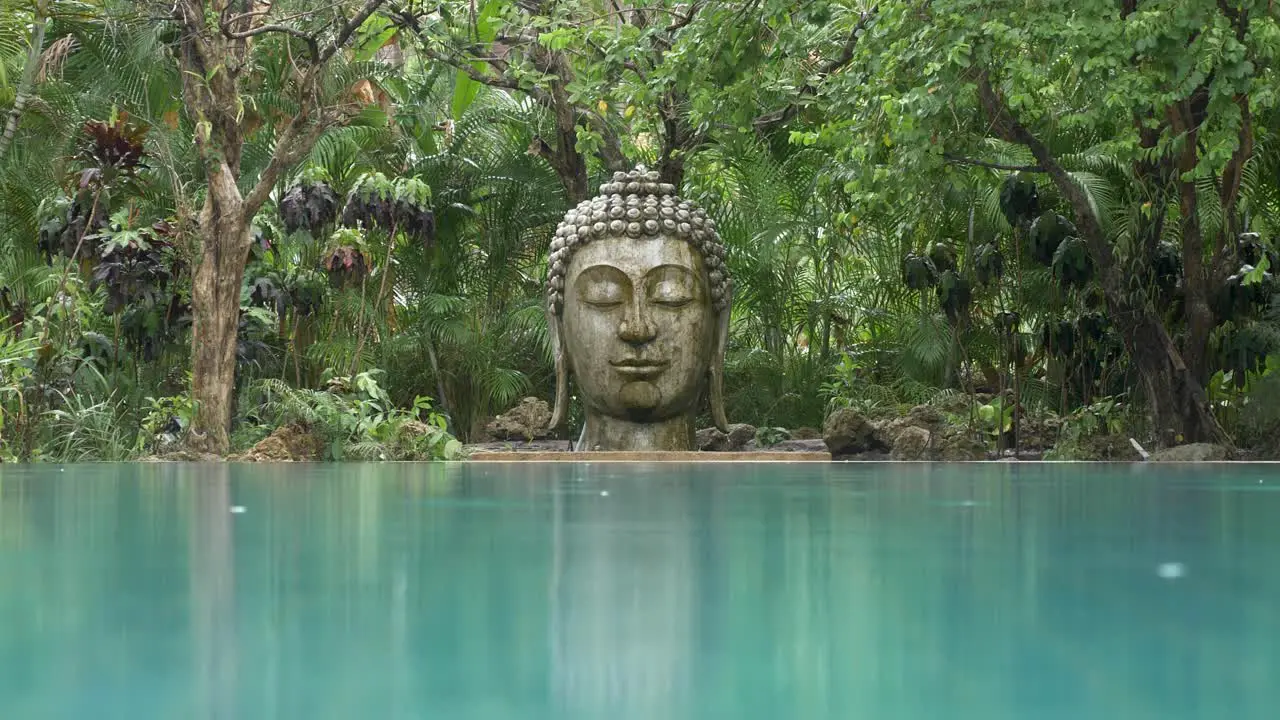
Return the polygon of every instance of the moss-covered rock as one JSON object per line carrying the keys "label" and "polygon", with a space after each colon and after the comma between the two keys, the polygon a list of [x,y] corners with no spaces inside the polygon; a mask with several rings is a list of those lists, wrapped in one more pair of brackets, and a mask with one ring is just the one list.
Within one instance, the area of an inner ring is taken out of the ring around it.
{"label": "moss-covered rock", "polygon": [[701,429],[695,433],[695,447],[699,450],[706,452],[736,452],[742,450],[755,439],[757,431],[755,426],[743,423],[736,423],[728,426],[728,434],[713,427]]}
{"label": "moss-covered rock", "polygon": [[949,426],[942,431],[940,436],[933,439],[934,443],[932,457],[937,460],[955,462],[977,461],[987,459],[987,446],[967,429],[962,427]]}
{"label": "moss-covered rock", "polygon": [[1206,443],[1193,443],[1159,450],[1151,455],[1150,460],[1156,462],[1217,462],[1229,460],[1229,451],[1224,447],[1219,445]]}
{"label": "moss-covered rock", "polygon": [[728,451],[739,451],[756,438],[757,430],[756,426],[744,423],[736,423],[728,426],[729,432],[727,436],[728,446]]}
{"label": "moss-covered rock", "polygon": [[822,432],[816,428],[808,427],[800,427],[790,431],[791,440],[816,440],[822,438]]}
{"label": "moss-covered rock", "polygon": [[308,427],[300,424],[290,424],[278,428],[248,451],[231,459],[249,462],[283,462],[316,461],[323,458],[325,448],[322,440],[315,435]]}
{"label": "moss-covered rock", "polygon": [[898,461],[916,461],[928,459],[930,451],[931,437],[930,431],[920,427],[911,426],[905,428],[898,434],[891,451],[891,459]]}
{"label": "moss-covered rock", "polygon": [[887,449],[878,437],[876,427],[859,412],[851,408],[845,408],[833,412],[824,423],[823,439],[833,456],[851,455],[871,451]]}
{"label": "moss-covered rock", "polygon": [[1134,447],[1127,436],[1111,435],[1096,435],[1069,442],[1061,442],[1056,445],[1046,455],[1046,459],[1072,461],[1136,461],[1144,459]]}
{"label": "moss-covered rock", "polygon": [[529,441],[548,438],[553,432],[548,428],[552,417],[552,410],[546,401],[533,397],[527,397],[514,407],[492,419],[485,427],[485,433],[490,437],[497,440],[518,440]]}

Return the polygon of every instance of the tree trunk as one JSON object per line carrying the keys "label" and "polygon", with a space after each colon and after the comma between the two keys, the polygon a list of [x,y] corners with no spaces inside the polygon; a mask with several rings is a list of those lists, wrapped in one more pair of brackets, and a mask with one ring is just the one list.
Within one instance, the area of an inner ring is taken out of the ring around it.
{"label": "tree trunk", "polygon": [[1190,107],[1193,103],[1185,102],[1185,107],[1175,106],[1170,112],[1174,129],[1185,134],[1182,150],[1178,158],[1178,171],[1180,176],[1177,181],[1181,227],[1181,251],[1184,269],[1184,304],[1187,323],[1187,335],[1182,348],[1183,358],[1193,378],[1202,385],[1208,380],[1207,358],[1209,337],[1216,323],[1209,301],[1211,267],[1205,267],[1205,240],[1201,225],[1197,188],[1194,182],[1180,178],[1195,171],[1198,164],[1198,121],[1200,115]]}
{"label": "tree trunk", "polygon": [[192,358],[192,392],[198,408],[191,429],[191,449],[225,456],[229,449],[229,437],[236,380],[236,355],[240,310],[240,292],[251,238],[249,224],[243,220],[240,212],[226,213],[215,221],[207,205],[201,225],[203,255],[194,275],[192,290],[193,335]]}
{"label": "tree trunk", "polygon": [[48,20],[44,3],[37,6],[37,13],[31,39],[31,44],[23,74],[15,95],[15,100],[4,127],[3,133],[0,137],[0,163],[4,160],[17,128],[25,107],[33,92],[38,67],[41,62],[45,32]]}
{"label": "tree trunk", "polygon": [[1150,408],[1157,444],[1161,446],[1197,441],[1208,441],[1231,445],[1231,441],[1212,414],[1202,385],[1183,360],[1161,321],[1149,311],[1127,315],[1117,313],[1117,317],[1133,317],[1132,321],[1121,324],[1128,350],[1142,378],[1144,389]]}
{"label": "tree trunk", "polygon": [[[187,442],[193,450],[219,454],[227,453],[234,398],[240,290],[248,258],[252,219],[278,184],[310,151],[326,128],[345,122],[353,115],[353,105],[323,109],[320,76],[328,62],[352,40],[358,29],[386,0],[365,0],[358,11],[339,25],[321,50],[321,38],[294,27],[263,24],[271,3],[255,0],[213,7],[201,0],[174,0],[171,11],[182,32],[177,47],[182,79],[182,96],[189,118],[195,121],[195,142],[209,184],[198,226],[203,253],[193,279],[192,395],[197,407]],[[297,36],[307,41],[309,63],[293,58],[298,106],[290,122],[278,129],[270,160],[247,193],[240,191],[240,162],[250,129],[241,88],[242,76],[259,66],[254,62],[251,39],[270,32]]]}
{"label": "tree trunk", "polygon": [[991,83],[987,71],[979,75],[979,99],[992,123],[993,130],[1007,140],[1027,147],[1073,209],[1081,236],[1086,243],[1107,301],[1109,311],[1141,376],[1155,426],[1157,443],[1207,441],[1232,446],[1231,440],[1212,414],[1203,385],[1194,375],[1170,337],[1162,321],[1142,295],[1131,300],[1128,279],[1100,225],[1086,192],[1062,166],[1045,145],[1014,117]]}

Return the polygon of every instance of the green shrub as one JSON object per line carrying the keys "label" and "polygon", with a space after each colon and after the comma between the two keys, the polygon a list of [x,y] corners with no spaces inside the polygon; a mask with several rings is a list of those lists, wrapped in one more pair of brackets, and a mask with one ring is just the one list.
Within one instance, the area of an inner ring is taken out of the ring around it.
{"label": "green shrub", "polygon": [[262,380],[259,386],[264,399],[263,408],[269,421],[276,426],[295,424],[305,427],[320,441],[325,450],[323,459],[337,461],[348,459],[379,460],[427,460],[456,459],[461,456],[462,445],[446,431],[446,420],[442,415],[433,411],[430,398],[419,396],[408,410],[396,408],[376,378],[384,373],[379,370],[370,370],[351,377],[333,377],[325,390],[296,389],[277,379]]}

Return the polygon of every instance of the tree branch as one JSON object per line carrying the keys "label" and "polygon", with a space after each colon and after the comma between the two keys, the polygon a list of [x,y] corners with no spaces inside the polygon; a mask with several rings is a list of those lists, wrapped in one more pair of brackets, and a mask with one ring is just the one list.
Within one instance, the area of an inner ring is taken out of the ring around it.
{"label": "tree branch", "polygon": [[522,90],[521,86],[515,80],[505,76],[493,76],[485,74],[475,67],[468,61],[434,50],[424,43],[421,47],[421,51],[430,59],[444,63],[462,72],[474,81],[492,87],[513,90]]}
{"label": "tree branch", "polygon": [[345,46],[349,39],[363,24],[386,0],[367,0],[360,10],[342,26],[334,40],[321,54],[318,63],[326,62],[340,49]]}
{"label": "tree branch", "polygon": [[818,73],[822,75],[828,75],[848,65],[853,59],[857,44],[863,31],[878,12],[879,7],[878,3],[868,11],[861,14],[860,19],[851,32],[839,56],[826,64]]}
{"label": "tree branch", "polygon": [[666,29],[667,34],[671,34],[691,24],[705,3],[700,0],[697,2],[693,2],[685,16],[669,25]]}
{"label": "tree branch", "polygon": [[1076,217],[1078,226],[1108,290],[1114,289],[1109,285],[1117,285],[1114,277],[1107,277],[1116,272],[1113,251],[1102,229],[1100,221],[1085,191],[1052,154],[1046,145],[1035,136],[1013,116],[1006,103],[991,84],[989,71],[983,68],[978,74],[978,93],[980,102],[990,121],[992,130],[1002,139],[1027,147],[1043,169],[1053,180],[1057,188],[1070,203]]}
{"label": "tree branch", "polygon": [[243,205],[243,213],[246,221],[250,221],[270,196],[271,192],[284,173],[296,164],[318,141],[320,137],[333,123],[320,118],[311,123],[313,95],[306,99],[277,142],[270,161],[245,199]]}
{"label": "tree branch", "polygon": [[[823,65],[818,71],[818,76],[825,77],[845,67],[853,60],[858,42],[863,32],[878,13],[879,3],[862,14],[852,30],[841,51],[840,55]],[[757,117],[752,123],[758,132],[766,133],[792,120],[799,111],[800,100],[817,92],[817,88],[811,83],[806,83],[798,92],[796,98],[785,107]]]}
{"label": "tree branch", "polygon": [[243,31],[232,31],[228,25],[224,24],[220,28],[226,37],[232,39],[246,39],[252,37],[271,33],[286,34],[303,39],[313,45],[316,41],[315,36],[293,27],[289,26],[276,24],[262,25]]}

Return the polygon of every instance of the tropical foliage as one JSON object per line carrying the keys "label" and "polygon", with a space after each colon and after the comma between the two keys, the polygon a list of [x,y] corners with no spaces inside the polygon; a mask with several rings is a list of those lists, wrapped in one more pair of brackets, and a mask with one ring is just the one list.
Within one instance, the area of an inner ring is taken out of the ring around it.
{"label": "tropical foliage", "polygon": [[551,234],[563,213],[614,171],[647,162],[718,218],[737,287],[726,376],[730,418],[762,427],[770,444],[787,428],[818,427],[833,408],[895,414],[920,403],[948,404],[992,450],[1022,443],[1024,421],[1063,427],[1061,455],[1099,435],[1128,435],[1156,445],[1200,438],[1264,448],[1280,358],[1276,231],[1280,228],[1279,10],[1264,0],[1006,0],[860,1],[607,0],[264,3],[22,0],[0,11],[0,459],[123,458],[185,444],[219,453],[241,451],[282,423],[321,427],[328,457],[439,457],[457,450],[433,430],[426,450],[400,447],[396,428],[413,421],[467,441],[481,437],[486,420],[527,395],[550,397],[553,376],[539,293]]}

